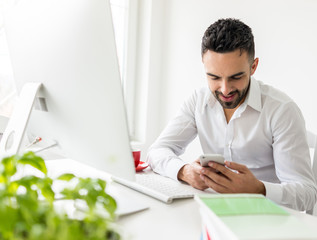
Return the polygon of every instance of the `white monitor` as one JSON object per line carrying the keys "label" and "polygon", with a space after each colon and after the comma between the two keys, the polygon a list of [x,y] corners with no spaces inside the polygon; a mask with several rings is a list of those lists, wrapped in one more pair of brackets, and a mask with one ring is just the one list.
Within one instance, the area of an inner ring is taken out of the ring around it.
{"label": "white monitor", "polygon": [[[35,94],[35,105],[45,110],[33,109],[27,125],[30,132],[35,136],[56,141],[67,157],[92,166],[116,176],[130,180],[134,179],[135,173],[134,164],[130,146],[124,101],[119,72],[109,0],[18,0],[16,5],[7,11],[5,18],[5,27],[17,89],[21,95],[21,102],[12,116],[2,140],[0,152],[5,149],[8,153],[14,153],[20,150],[20,143],[14,148],[12,142],[20,141],[20,135],[24,134],[25,127],[28,117],[28,106],[32,105]],[[22,86],[27,86],[25,90],[21,92]]]}

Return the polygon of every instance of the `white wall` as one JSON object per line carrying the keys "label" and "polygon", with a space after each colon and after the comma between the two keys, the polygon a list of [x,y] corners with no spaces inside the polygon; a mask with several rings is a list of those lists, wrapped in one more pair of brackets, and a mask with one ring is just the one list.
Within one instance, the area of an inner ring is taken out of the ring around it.
{"label": "white wall", "polygon": [[[295,100],[301,109],[306,120],[307,128],[317,133],[317,16],[317,1],[311,0],[223,0],[219,1],[213,0],[152,0],[152,32],[156,32],[156,38],[151,38],[151,59],[156,62],[153,74],[149,71],[148,105],[153,108],[149,111],[150,119],[155,119],[155,124],[147,123],[147,128],[151,130],[146,137],[146,148],[155,139],[167,123],[173,116],[183,101],[194,89],[206,84],[200,53],[201,37],[208,26],[219,18],[233,17],[241,19],[253,29],[256,46],[256,55],[261,60],[258,69],[254,76],[259,79],[282,90]],[[185,153],[184,158],[191,161],[200,154],[200,147],[197,140]],[[157,98],[151,99],[151,92]],[[156,87],[151,89],[151,85]]]}

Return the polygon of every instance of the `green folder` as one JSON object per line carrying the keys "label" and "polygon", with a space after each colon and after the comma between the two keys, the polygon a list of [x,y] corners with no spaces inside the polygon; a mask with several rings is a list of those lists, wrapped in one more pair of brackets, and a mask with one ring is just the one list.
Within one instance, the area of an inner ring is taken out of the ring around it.
{"label": "green folder", "polygon": [[262,195],[256,194],[217,194],[205,195],[196,195],[195,198],[200,206],[200,213],[202,217],[202,223],[207,232],[213,236],[213,239],[220,239],[259,240],[268,239],[272,240],[291,239],[317,239],[317,230],[308,226],[290,213],[282,207],[276,204]]}
{"label": "green folder", "polygon": [[211,196],[213,197],[203,196],[204,195],[199,196],[200,200],[218,216],[223,216],[246,215],[263,215],[261,214],[270,215],[289,215],[289,213],[282,208],[263,196],[262,195],[246,194],[245,195],[241,194],[221,194],[223,195]]}

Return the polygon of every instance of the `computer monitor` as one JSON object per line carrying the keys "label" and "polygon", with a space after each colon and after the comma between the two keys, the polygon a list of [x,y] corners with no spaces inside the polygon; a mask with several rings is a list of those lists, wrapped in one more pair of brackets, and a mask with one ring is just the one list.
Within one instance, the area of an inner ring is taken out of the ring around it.
{"label": "computer monitor", "polygon": [[[19,0],[5,15],[5,28],[13,67],[14,77],[21,100],[14,112],[2,139],[0,151],[8,153],[17,153],[21,147],[20,143],[27,124],[27,131],[46,140],[55,140],[67,157],[107,172],[113,175],[134,181],[135,172],[133,159],[130,146],[124,101],[120,78],[109,0]],[[35,96],[35,102],[33,110],[31,107]]]}

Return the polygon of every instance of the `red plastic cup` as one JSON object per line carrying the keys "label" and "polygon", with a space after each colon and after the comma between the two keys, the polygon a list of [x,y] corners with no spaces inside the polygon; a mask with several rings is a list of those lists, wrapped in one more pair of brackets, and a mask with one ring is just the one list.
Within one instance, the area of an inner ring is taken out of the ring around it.
{"label": "red plastic cup", "polygon": [[134,160],[135,167],[137,167],[138,166],[140,161],[141,151],[139,150],[133,150],[133,153],[132,151]]}

